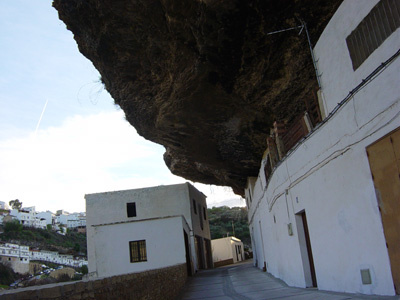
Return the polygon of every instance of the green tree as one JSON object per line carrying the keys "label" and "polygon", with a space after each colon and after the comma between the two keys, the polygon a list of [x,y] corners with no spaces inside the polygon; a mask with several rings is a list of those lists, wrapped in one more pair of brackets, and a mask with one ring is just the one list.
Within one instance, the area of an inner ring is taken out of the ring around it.
{"label": "green tree", "polygon": [[80,247],[79,243],[75,243],[74,248],[73,248],[75,252],[79,252],[80,251]]}
{"label": "green tree", "polygon": [[9,205],[10,205],[12,209],[21,209],[22,207],[22,203],[23,202],[19,201],[19,199],[17,199],[9,201]]}
{"label": "green tree", "polygon": [[231,236],[235,235],[237,238],[241,239],[245,246],[246,247],[250,247],[251,243],[247,215],[247,209],[244,207],[236,207],[230,208],[226,206],[220,207],[214,207],[208,210],[209,223],[210,225],[211,238],[214,239],[225,237],[228,235]]}
{"label": "green tree", "polygon": [[0,264],[0,284],[5,285],[9,285],[15,281],[18,277],[18,276],[12,269],[12,268],[6,265],[2,264]]}
{"label": "green tree", "polygon": [[82,265],[81,269],[81,273],[85,275],[86,274],[88,274],[88,269],[87,265]]}

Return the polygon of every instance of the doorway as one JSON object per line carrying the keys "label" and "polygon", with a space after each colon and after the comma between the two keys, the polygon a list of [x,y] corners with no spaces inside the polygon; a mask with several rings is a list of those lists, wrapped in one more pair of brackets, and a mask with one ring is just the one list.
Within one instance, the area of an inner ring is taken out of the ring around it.
{"label": "doorway", "polygon": [[183,230],[184,236],[185,250],[186,256],[186,260],[187,272],[188,276],[192,276],[192,272],[191,261],[190,254],[189,241],[188,234],[184,231]]}
{"label": "doorway", "polygon": [[306,287],[317,287],[317,282],[314,263],[313,257],[310,237],[308,227],[307,218],[304,210],[296,214],[296,221],[297,229],[298,233],[299,243],[303,265]]}
{"label": "doorway", "polygon": [[400,203],[400,130],[399,128],[389,134],[368,147],[367,148],[367,153],[380,213],[390,261],[393,280],[396,294],[400,294]]}
{"label": "doorway", "polygon": [[196,235],[195,238],[195,246],[197,258],[198,265],[198,269],[205,269],[204,258],[203,240],[201,237]]}

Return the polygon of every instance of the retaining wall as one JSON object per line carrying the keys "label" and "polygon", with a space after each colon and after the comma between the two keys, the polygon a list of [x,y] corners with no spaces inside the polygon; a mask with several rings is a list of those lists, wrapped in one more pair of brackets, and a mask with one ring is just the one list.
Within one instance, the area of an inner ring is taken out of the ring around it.
{"label": "retaining wall", "polygon": [[36,300],[40,299],[63,300],[114,300],[118,299],[145,300],[157,300],[161,299],[166,300],[173,300],[177,298],[187,279],[187,272],[185,263],[178,265],[161,269],[104,278],[68,283],[62,283],[31,287],[14,290],[8,290],[0,293],[0,299],[11,300]]}

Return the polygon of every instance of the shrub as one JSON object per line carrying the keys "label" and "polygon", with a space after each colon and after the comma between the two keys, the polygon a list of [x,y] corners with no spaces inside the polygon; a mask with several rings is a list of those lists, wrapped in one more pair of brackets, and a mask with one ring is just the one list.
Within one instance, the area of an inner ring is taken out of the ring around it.
{"label": "shrub", "polygon": [[23,225],[18,222],[20,221],[16,220],[11,220],[13,221],[7,222],[4,225],[4,231],[5,233],[16,232],[21,232],[23,228]]}

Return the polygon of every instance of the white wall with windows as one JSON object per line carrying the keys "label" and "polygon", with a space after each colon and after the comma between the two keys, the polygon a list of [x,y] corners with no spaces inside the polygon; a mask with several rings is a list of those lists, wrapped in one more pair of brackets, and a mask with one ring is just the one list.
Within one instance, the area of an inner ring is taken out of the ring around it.
{"label": "white wall with windows", "polygon": [[[95,254],[95,258],[89,257],[89,268],[91,273],[96,272],[99,277],[106,277],[123,274],[161,268],[185,263],[185,247],[183,238],[182,217],[178,216],[136,222],[136,221],[120,224],[116,224],[104,226],[95,226],[92,238],[94,242]],[[138,241],[145,241],[145,246],[141,253],[145,253],[145,260],[135,262],[131,262],[131,255],[130,250],[134,251],[136,249],[130,249],[130,242],[135,242]]]}
{"label": "white wall with windows", "polygon": [[[315,285],[322,290],[381,295],[394,295],[393,280],[386,242],[366,149],[370,145],[398,128],[400,124],[400,56],[394,56],[400,48],[400,28],[396,30],[354,71],[346,39],[379,1],[345,0],[326,27],[314,49],[319,70],[325,109],[330,116],[277,165],[267,182],[263,171],[264,161],[262,161],[258,178],[247,185],[246,196],[249,208],[249,220],[255,264],[260,268],[266,267],[267,271],[292,286],[304,287],[314,285],[311,265],[314,265]],[[393,60],[384,67],[338,108],[337,106],[348,94],[384,62],[393,56]],[[307,252],[307,234],[309,238],[311,254]],[[365,280],[366,272],[370,280]]]}
{"label": "white wall with windows", "polygon": [[29,254],[29,247],[27,246],[20,245],[8,243],[3,243],[5,244],[0,244],[0,259],[1,263],[5,264],[9,264],[15,273],[16,272],[22,274],[29,272],[29,261],[30,263]]}
{"label": "white wall with windows", "polygon": [[[87,229],[89,271],[92,275],[100,277],[159,268],[180,263],[186,263],[184,235],[183,230],[187,232],[190,261],[188,264],[191,271],[212,266],[209,225],[207,215],[205,214],[207,207],[204,195],[189,184],[181,184],[148,188],[101,193],[86,195]],[[129,256],[129,242],[145,240],[148,251],[148,259],[146,263],[126,263]],[[115,268],[109,265],[112,262],[117,262]],[[120,245],[117,252],[114,245]],[[174,231],[170,231],[170,226],[175,227]],[[196,213],[194,209],[194,203],[196,203]],[[209,253],[208,260],[205,256]],[[152,251],[158,251],[157,255]],[[153,248],[154,244],[159,246]],[[178,230],[176,226],[181,226]]]}

